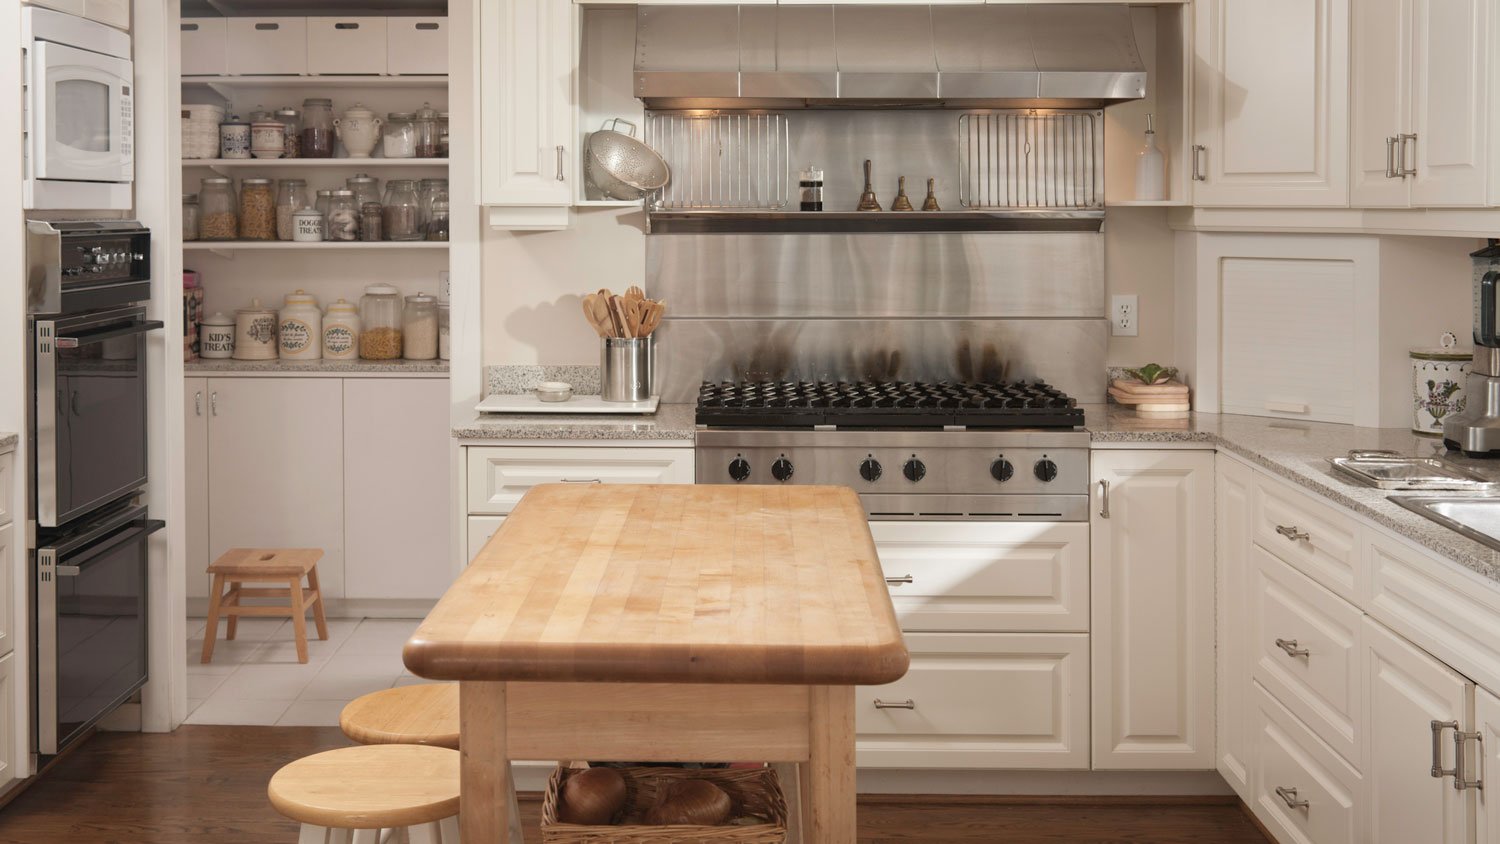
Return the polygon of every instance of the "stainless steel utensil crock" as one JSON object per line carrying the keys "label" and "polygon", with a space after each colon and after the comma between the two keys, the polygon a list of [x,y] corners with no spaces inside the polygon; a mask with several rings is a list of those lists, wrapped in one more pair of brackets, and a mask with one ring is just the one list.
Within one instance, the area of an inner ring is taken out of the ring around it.
{"label": "stainless steel utensil crock", "polygon": [[646,401],[651,396],[653,347],[650,336],[637,338],[623,338],[609,337],[601,339],[601,397],[603,401],[626,402]]}

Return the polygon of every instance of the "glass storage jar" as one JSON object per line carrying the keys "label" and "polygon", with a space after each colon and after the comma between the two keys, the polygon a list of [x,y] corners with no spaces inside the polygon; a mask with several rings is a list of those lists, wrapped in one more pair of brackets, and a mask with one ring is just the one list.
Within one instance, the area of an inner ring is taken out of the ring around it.
{"label": "glass storage jar", "polygon": [[301,157],[301,137],[302,123],[300,111],[285,106],[274,113],[274,119],[282,124],[284,128],[284,158],[296,158]]}
{"label": "glass storage jar", "polygon": [[278,316],[278,345],[280,358],[288,360],[316,360],[322,357],[322,314],[315,296],[300,289],[284,297],[284,304]]}
{"label": "glass storage jar", "polygon": [[438,322],[439,359],[444,360],[450,360],[451,345],[450,334],[451,315],[449,302],[441,302],[437,304]]}
{"label": "glass storage jar", "polygon": [[422,239],[423,235],[419,220],[419,205],[416,182],[412,180],[389,180],[383,203],[383,218],[385,239],[392,241],[414,241]]}
{"label": "glass storage jar", "polygon": [[435,297],[428,294],[420,293],[406,297],[402,321],[403,343],[403,357],[412,360],[432,360],[438,356],[438,316]]}
{"label": "glass storage jar", "polygon": [[197,240],[200,217],[200,208],[198,194],[182,194],[182,237],[184,241],[190,241]]}
{"label": "glass storage jar", "polygon": [[414,123],[416,131],[416,158],[435,158],[439,155],[437,149],[438,133],[438,118],[439,112],[428,103],[424,102],[423,106],[414,113]]}
{"label": "glass storage jar", "polygon": [[239,205],[239,238],[249,240],[274,240],[276,236],[275,201],[270,179],[262,178],[247,178],[242,180]]}
{"label": "glass storage jar", "polygon": [[391,285],[378,284],[367,286],[360,302],[359,358],[371,360],[387,360],[400,358],[402,354],[402,304],[399,290]]}
{"label": "glass storage jar", "polygon": [[450,238],[450,217],[449,203],[446,194],[440,194],[433,202],[430,216],[425,228],[425,237],[426,241],[447,242]]}
{"label": "glass storage jar", "polygon": [[388,114],[382,129],[382,141],[384,158],[411,158],[416,156],[416,128],[414,123],[415,115],[411,112],[394,112]]}
{"label": "glass storage jar", "polygon": [[322,325],[322,351],[324,359],[337,360],[355,360],[359,354],[358,339],[362,328],[357,306],[341,298],[328,306]]}
{"label": "glass storage jar", "polygon": [[419,210],[419,223],[425,232],[426,226],[431,218],[432,207],[435,200],[440,195],[446,200],[448,191],[448,180],[439,178],[427,178],[420,181],[418,190]]}
{"label": "glass storage jar", "polygon": [[383,240],[383,220],[382,207],[379,202],[366,202],[361,207],[359,227],[360,241],[375,242]]}
{"label": "glass storage jar", "polygon": [[449,136],[449,112],[442,112],[438,114],[437,134],[438,132],[437,149],[438,157],[446,159],[450,157]]}
{"label": "glass storage jar", "polygon": [[365,203],[372,202],[379,203],[382,197],[379,178],[363,173],[358,173],[346,179],[346,188],[353,192],[356,209],[362,208]]}
{"label": "glass storage jar", "polygon": [[354,203],[354,192],[347,190],[334,190],[331,194],[325,222],[325,239],[331,241],[348,242],[358,240],[358,210]]}
{"label": "glass storage jar", "polygon": [[302,105],[303,116],[302,129],[301,157],[310,158],[332,158],[334,143],[332,99],[324,98],[306,98]]}
{"label": "glass storage jar", "polygon": [[328,240],[327,221],[327,216],[330,209],[332,194],[332,190],[317,190],[316,197],[313,207],[319,212],[323,219],[322,226],[324,240]]}
{"label": "glass storage jar", "polygon": [[315,198],[303,179],[281,179],[278,184],[278,191],[276,205],[277,240],[289,241],[294,239],[295,229],[293,215],[298,211],[313,204]]}
{"label": "glass storage jar", "polygon": [[199,195],[200,213],[198,235],[200,240],[232,240],[238,236],[238,200],[232,181],[224,177],[209,177],[201,180]]}

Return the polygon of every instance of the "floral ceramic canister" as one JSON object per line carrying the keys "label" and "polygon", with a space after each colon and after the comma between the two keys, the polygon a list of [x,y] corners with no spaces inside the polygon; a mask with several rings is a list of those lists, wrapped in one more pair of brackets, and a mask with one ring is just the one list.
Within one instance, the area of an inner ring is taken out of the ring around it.
{"label": "floral ceramic canister", "polygon": [[1446,332],[1441,339],[1441,347],[1410,350],[1414,407],[1413,432],[1427,436],[1442,436],[1444,422],[1447,417],[1461,412],[1466,405],[1465,383],[1472,358],[1472,350],[1458,349],[1456,335]]}

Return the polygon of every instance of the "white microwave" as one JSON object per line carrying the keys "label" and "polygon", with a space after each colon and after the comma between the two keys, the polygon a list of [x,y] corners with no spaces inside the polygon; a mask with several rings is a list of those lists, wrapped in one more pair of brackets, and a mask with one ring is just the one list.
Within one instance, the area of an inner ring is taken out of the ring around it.
{"label": "white microwave", "polygon": [[26,209],[111,210],[132,208],[133,150],[133,70],[130,35],[98,22],[47,9],[27,6],[22,9],[22,35],[25,54],[25,177],[22,206]]}

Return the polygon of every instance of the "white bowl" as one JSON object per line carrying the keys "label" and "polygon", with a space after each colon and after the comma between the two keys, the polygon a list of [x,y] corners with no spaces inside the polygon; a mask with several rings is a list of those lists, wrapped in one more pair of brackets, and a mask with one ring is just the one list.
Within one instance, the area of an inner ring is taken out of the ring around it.
{"label": "white bowl", "polygon": [[572,397],[572,389],[570,384],[563,382],[543,382],[534,388],[534,393],[539,400],[545,402],[566,402]]}

